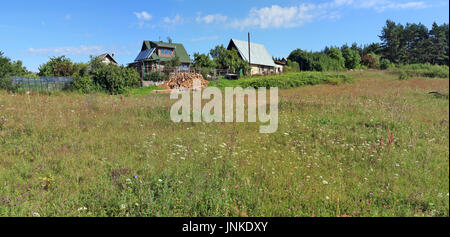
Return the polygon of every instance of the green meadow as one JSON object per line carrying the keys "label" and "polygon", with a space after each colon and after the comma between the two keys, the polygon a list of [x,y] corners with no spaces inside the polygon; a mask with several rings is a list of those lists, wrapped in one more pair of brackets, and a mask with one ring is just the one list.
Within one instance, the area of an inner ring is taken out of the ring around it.
{"label": "green meadow", "polygon": [[[272,134],[259,134],[259,123],[173,123],[170,118],[170,107],[175,102],[166,95],[151,93],[156,88],[133,90],[128,95],[84,94],[65,92],[53,94],[0,92],[0,154],[0,216],[116,216],[175,217],[224,216],[259,217],[278,216],[282,217],[391,216],[449,216],[449,78],[428,78],[410,74],[408,80],[402,80],[394,73],[375,71],[360,72],[356,71],[340,76],[327,76],[328,80],[315,83],[315,73],[303,77],[312,83],[304,83],[296,79],[282,79],[282,87],[279,91],[279,130]],[[252,78],[235,81],[220,80],[211,84],[220,87],[242,85],[272,86],[273,81],[266,78],[261,83]]]}

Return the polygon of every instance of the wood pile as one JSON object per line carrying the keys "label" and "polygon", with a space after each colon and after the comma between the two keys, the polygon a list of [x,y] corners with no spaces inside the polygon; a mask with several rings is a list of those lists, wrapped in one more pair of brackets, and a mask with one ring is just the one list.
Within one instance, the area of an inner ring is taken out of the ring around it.
{"label": "wood pile", "polygon": [[179,73],[170,77],[169,81],[159,86],[164,89],[183,89],[181,88],[190,89],[200,89],[198,88],[194,88],[194,80],[199,80],[202,89],[206,88],[209,82],[209,81],[205,80],[201,74],[195,73]]}

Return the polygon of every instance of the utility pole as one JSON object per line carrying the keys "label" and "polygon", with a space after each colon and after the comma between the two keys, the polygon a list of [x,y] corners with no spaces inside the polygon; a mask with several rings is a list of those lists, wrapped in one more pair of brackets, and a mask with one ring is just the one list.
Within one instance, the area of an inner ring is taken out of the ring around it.
{"label": "utility pole", "polygon": [[248,32],[248,46],[249,58],[248,58],[250,70],[250,77],[252,73],[251,72],[251,45],[250,32]]}

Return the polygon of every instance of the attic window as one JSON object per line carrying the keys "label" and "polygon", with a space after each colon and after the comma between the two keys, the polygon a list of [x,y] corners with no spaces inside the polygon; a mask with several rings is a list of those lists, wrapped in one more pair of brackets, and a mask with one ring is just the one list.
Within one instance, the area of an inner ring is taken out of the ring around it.
{"label": "attic window", "polygon": [[169,57],[173,55],[173,49],[168,49],[162,48],[158,51],[160,52],[160,56],[162,56]]}

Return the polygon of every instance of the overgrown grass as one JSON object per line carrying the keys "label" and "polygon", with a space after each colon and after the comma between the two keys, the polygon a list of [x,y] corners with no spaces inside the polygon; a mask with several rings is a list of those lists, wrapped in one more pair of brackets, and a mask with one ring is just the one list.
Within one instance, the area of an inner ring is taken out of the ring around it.
{"label": "overgrown grass", "polygon": [[418,77],[441,78],[448,78],[449,76],[449,67],[446,65],[442,65],[420,64],[411,64],[409,65],[399,65],[394,68],[390,69],[391,72],[399,75],[400,79],[407,79],[411,77]]}
{"label": "overgrown grass", "polygon": [[155,90],[161,90],[163,89],[159,87],[154,85],[150,85],[152,86],[139,88],[130,89],[127,94],[133,96],[137,96],[148,95],[154,91]]}
{"label": "overgrown grass", "polygon": [[432,79],[426,80],[414,79],[401,81],[389,74],[375,73],[349,73],[355,80],[353,84],[307,86],[280,91],[279,116],[279,130],[273,134],[259,134],[259,123],[171,123],[169,114],[172,102],[167,95],[130,96],[90,95],[63,93],[58,95],[26,94],[12,94],[0,90],[0,115],[7,119],[0,128],[0,216],[314,216],[449,216],[449,100],[438,98],[429,94],[432,90],[448,96],[449,81]]}
{"label": "overgrown grass", "polygon": [[262,76],[248,77],[242,78],[238,80],[227,80],[223,78],[216,81],[211,82],[208,86],[214,86],[219,88],[232,87],[240,86],[244,88],[251,87],[257,88],[262,87],[270,88],[271,87],[277,87],[281,89],[286,89],[299,87],[307,85],[328,84],[337,85],[343,83],[350,83],[354,81],[353,77],[345,74],[334,73],[318,72],[299,72],[295,73],[289,73],[271,76]]}

